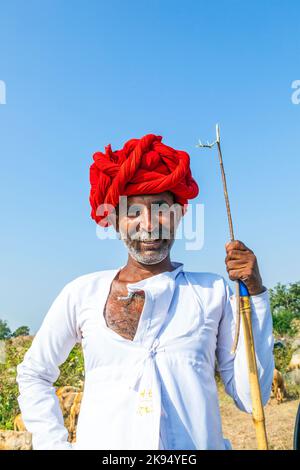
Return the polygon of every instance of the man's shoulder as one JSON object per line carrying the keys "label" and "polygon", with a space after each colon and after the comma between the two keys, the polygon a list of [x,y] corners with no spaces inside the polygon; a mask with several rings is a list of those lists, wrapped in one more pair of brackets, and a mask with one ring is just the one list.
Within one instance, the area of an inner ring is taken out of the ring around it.
{"label": "man's shoulder", "polygon": [[205,288],[213,288],[222,285],[222,286],[226,286],[227,282],[223,276],[217,273],[213,272],[199,272],[185,271],[185,273],[189,279],[190,282],[195,285]]}
{"label": "man's shoulder", "polygon": [[107,279],[113,278],[115,273],[117,273],[118,269],[109,269],[107,270],[96,271],[80,275],[68,282],[64,287],[67,290],[75,291],[78,290],[83,290],[81,289],[92,287],[99,284],[99,282],[104,281]]}
{"label": "man's shoulder", "polygon": [[188,282],[191,284],[198,298],[201,299],[202,304],[206,305],[217,305],[221,304],[224,305],[225,299],[232,294],[231,290],[229,285],[223,276],[217,273],[213,272],[185,272],[188,278]]}

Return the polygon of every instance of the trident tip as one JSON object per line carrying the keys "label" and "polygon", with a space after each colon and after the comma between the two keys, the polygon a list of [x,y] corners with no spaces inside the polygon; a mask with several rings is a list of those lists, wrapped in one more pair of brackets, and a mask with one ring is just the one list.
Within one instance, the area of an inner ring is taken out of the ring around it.
{"label": "trident tip", "polygon": [[216,134],[217,142],[220,143],[220,129],[219,124],[216,124]]}

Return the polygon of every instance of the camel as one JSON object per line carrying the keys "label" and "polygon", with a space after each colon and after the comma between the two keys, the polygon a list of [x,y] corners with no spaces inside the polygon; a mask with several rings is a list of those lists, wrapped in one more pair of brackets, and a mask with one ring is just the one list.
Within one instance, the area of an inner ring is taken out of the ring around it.
{"label": "camel", "polygon": [[272,391],[274,398],[276,398],[278,404],[282,403],[283,399],[286,395],[286,390],[283,377],[281,373],[276,369],[274,369],[272,387]]}
{"label": "camel", "polygon": [[83,392],[78,392],[80,393],[77,393],[70,411],[69,422],[69,432],[71,436],[71,442],[76,442],[76,429],[78,417],[80,410],[81,402],[83,394]]}

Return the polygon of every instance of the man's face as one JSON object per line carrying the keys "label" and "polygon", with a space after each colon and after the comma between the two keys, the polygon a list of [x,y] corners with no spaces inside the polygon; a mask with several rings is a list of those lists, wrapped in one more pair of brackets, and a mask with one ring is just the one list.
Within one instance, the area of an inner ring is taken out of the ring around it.
{"label": "man's face", "polygon": [[118,225],[118,230],[132,258],[140,263],[149,265],[158,263],[167,257],[174,242],[175,232],[181,217],[181,206],[174,203],[174,197],[172,193],[168,191],[161,193],[147,195],[131,196],[127,198],[127,211],[119,205],[119,211],[117,219]]}

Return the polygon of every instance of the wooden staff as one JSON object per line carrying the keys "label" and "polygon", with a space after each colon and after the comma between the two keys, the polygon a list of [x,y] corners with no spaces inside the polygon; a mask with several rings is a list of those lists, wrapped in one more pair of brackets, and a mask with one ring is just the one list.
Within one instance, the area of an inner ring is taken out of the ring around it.
{"label": "wooden staff", "polygon": [[[236,326],[234,342],[230,353],[235,354],[239,338],[240,326],[240,318],[242,317],[244,336],[249,376],[250,390],[252,402],[252,416],[256,432],[257,446],[258,450],[268,450],[268,444],[266,431],[264,411],[262,403],[261,393],[258,375],[252,326],[251,315],[251,309],[250,296],[246,286],[241,280],[235,281],[236,293]],[[218,123],[216,126],[216,141],[210,144],[202,144],[200,140],[197,147],[205,147],[212,148],[216,143],[218,150],[219,160],[221,171],[225,201],[231,241],[234,241],[234,236],[232,220],[227,187],[220,142],[220,131]]]}

